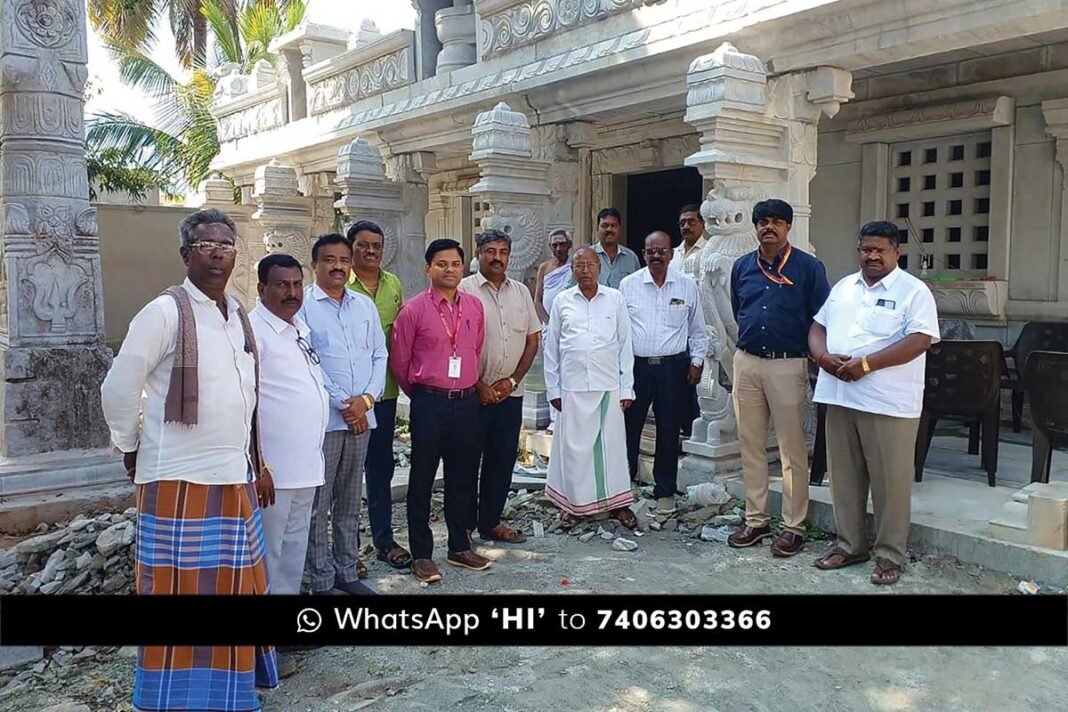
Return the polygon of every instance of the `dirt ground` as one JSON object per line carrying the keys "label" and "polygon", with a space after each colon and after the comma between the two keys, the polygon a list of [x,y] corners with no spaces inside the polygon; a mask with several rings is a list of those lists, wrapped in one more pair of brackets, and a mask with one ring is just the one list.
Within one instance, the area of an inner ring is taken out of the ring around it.
{"label": "dirt ground", "polygon": [[[297,654],[298,671],[276,690],[262,694],[266,711],[321,711],[482,710],[498,712],[595,711],[737,712],[870,711],[957,712],[1066,709],[1068,694],[1068,649],[947,648],[366,648],[322,648]],[[497,561],[491,570],[477,574],[443,566],[444,582],[427,590],[378,561],[369,562],[371,584],[383,593],[557,593],[566,594],[679,593],[860,593],[883,596],[916,593],[1012,593],[1017,581],[944,559],[924,558],[909,565],[900,584],[887,591],[868,583],[868,565],[826,574],[810,566],[813,558],[829,549],[829,542],[812,542],[800,556],[789,560],[772,559],[767,548],[737,551],[675,532],[659,531],[638,538],[638,551],[616,552],[608,541],[550,534],[521,545],[479,546],[479,550]],[[27,712],[66,702],[86,704],[90,710],[129,710],[134,666],[128,648],[59,667],[54,665],[0,692],[0,710]],[[900,626],[918,624],[908,620],[827,620],[826,625]],[[435,523],[439,563],[443,563],[443,524]]]}

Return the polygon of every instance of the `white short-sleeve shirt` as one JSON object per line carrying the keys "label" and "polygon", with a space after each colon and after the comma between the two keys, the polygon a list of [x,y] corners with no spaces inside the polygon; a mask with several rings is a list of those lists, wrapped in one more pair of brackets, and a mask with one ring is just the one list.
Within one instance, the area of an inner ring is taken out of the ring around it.
{"label": "white short-sleeve shirt", "polygon": [[[937,311],[933,295],[923,282],[898,267],[873,286],[868,286],[860,272],[843,278],[835,285],[814,320],[826,328],[828,352],[853,357],[865,356],[881,350],[913,333],[928,334],[935,344],[940,338]],[[814,395],[815,402],[900,418],[916,418],[921,416],[925,377],[926,354],[922,354],[908,363],[875,371],[854,382],[843,381],[820,369]]]}

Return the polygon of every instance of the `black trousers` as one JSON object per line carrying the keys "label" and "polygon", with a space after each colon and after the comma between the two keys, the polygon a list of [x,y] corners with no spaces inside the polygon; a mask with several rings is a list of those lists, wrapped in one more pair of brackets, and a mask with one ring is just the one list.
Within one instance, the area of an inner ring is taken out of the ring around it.
{"label": "black trousers", "polygon": [[653,469],[654,481],[654,496],[658,498],[675,496],[677,485],[680,421],[682,414],[689,409],[690,392],[687,380],[689,365],[688,358],[682,357],[652,365],[643,359],[635,358],[634,377],[635,401],[625,413],[629,470],[633,478],[637,473],[641,435],[650,405],[652,406],[656,423],[656,446]]}
{"label": "black trousers", "polygon": [[468,528],[486,535],[500,523],[500,517],[509,492],[518,452],[518,440],[522,422],[523,397],[508,397],[503,402],[481,406],[481,467],[477,485],[477,505],[472,501],[470,524]]}
{"label": "black trousers", "polygon": [[368,504],[368,513],[374,546],[379,549],[388,549],[395,543],[391,526],[392,508],[392,495],[391,484],[395,469],[393,448],[397,403],[397,398],[376,402],[374,409],[377,425],[371,432],[365,463],[365,492]]}
{"label": "black trousers", "polygon": [[474,500],[480,449],[480,431],[481,407],[476,395],[454,400],[420,390],[416,386],[411,397],[410,418],[412,449],[407,505],[409,540],[413,559],[432,559],[434,543],[429,523],[432,487],[439,463],[444,463],[445,517],[448,533],[448,550],[453,553],[467,551],[470,547],[467,537],[470,510]]}

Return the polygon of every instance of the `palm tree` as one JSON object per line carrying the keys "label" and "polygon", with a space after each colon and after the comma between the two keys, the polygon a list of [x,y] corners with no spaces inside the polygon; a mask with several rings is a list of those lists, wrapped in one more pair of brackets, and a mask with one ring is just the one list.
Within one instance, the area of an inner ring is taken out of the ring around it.
{"label": "palm tree", "polygon": [[[143,90],[155,103],[156,121],[148,125],[123,112],[100,113],[90,118],[86,138],[89,156],[105,156],[113,163],[128,167],[137,166],[152,171],[176,190],[193,188],[210,175],[210,164],[220,150],[216,123],[211,111],[216,79],[205,66],[194,64],[185,79],[176,78],[151,58],[142,47],[108,40],[109,49],[117,61],[120,76],[125,84]],[[215,42],[216,58],[221,62],[241,64],[247,70],[261,59],[273,63],[278,58],[267,50],[271,40],[297,27],[304,17],[305,0],[289,0],[282,9],[271,0],[252,0],[241,7],[233,19],[228,13],[233,0],[199,0],[203,17]],[[119,0],[112,4],[130,6],[135,0]]]}

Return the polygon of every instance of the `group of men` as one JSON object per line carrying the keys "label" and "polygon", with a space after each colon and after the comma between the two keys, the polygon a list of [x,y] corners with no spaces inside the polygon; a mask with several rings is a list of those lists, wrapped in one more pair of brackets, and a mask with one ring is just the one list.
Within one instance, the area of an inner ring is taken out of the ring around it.
{"label": "group of men", "polygon": [[[631,507],[641,438],[650,406],[655,415],[654,493],[658,515],[675,511],[680,434],[692,422],[709,343],[698,286],[680,265],[704,246],[704,223],[697,205],[680,210],[681,246],[660,230],[644,238],[643,259],[623,244],[620,212],[608,207],[597,216],[598,243],[574,252],[566,230],[549,235],[553,258],[539,267],[535,295],[508,274],[511,237],[490,229],[477,236],[477,272],[464,278],[465,251],[454,239],[436,239],[425,248],[428,289],[406,296],[397,277],[382,268],[385,233],[368,220],[317,239],[310,252],[313,283],[305,285],[305,268],[289,254],[268,254],[257,265],[259,301],[249,314],[225,291],[237,254],[235,223],[216,209],[193,213],[180,226],[180,251],[188,277],[139,311],[101,388],[103,412],[138,493],[136,587],[139,594],[299,594],[304,581],[315,594],[371,594],[360,554],[360,508],[365,493],[376,558],[429,584],[441,580],[430,526],[432,487],[442,465],[448,565],[481,572],[492,562],[474,549],[474,540],[521,543],[527,536],[500,521],[517,457],[524,379],[535,359],[542,335],[547,392],[556,420],[545,493],[564,513],[564,527],[593,514],[608,514],[630,529],[639,526]],[[908,535],[910,464],[923,390],[923,352],[939,337],[933,299],[923,283],[897,268],[897,229],[891,223],[868,223],[859,234],[860,271],[830,289],[821,262],[789,244],[792,208],[771,199],[753,208],[759,248],[736,261],[730,280],[739,335],[732,379],[744,471],[747,522],[728,544],[748,548],[771,536],[766,452],[769,422],[773,420],[783,465],[783,527],[770,550],[785,557],[802,551],[807,502],[807,454],[803,428],[811,359],[820,369],[814,398],[828,405],[828,444],[839,545],[815,564],[829,570],[869,560],[864,518],[869,487],[876,503],[875,583],[894,583],[900,575]],[[277,685],[278,663],[270,648],[155,646],[139,650],[134,699],[136,709],[256,709],[255,686]],[[391,487],[398,392],[410,397],[411,466],[406,504],[409,552],[393,538]]]}

